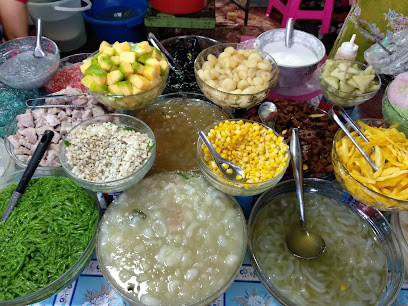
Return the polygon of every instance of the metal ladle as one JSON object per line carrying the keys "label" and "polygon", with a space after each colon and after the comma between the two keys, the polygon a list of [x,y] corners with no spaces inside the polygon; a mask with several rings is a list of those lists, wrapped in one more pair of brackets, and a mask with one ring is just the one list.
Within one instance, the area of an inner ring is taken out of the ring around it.
{"label": "metal ladle", "polygon": [[295,182],[300,218],[300,223],[291,230],[287,236],[286,241],[288,249],[297,257],[308,260],[315,259],[321,256],[326,248],[325,242],[321,236],[308,230],[305,222],[303,190],[302,155],[298,133],[298,129],[293,127],[290,145],[291,160]]}
{"label": "metal ladle", "polygon": [[41,43],[42,33],[42,29],[41,18],[39,18],[38,20],[37,18],[37,23],[36,38],[36,42],[33,54],[34,54],[34,57],[38,58],[42,58],[46,56],[46,54],[44,50],[42,48]]}
{"label": "metal ladle", "polygon": [[293,44],[293,38],[294,26],[294,22],[293,18],[289,18],[286,24],[285,37],[285,44],[286,48],[291,48]]}
{"label": "metal ladle", "polygon": [[270,114],[274,112],[278,112],[278,110],[276,106],[273,102],[266,101],[262,103],[258,109],[258,114],[260,119],[263,124],[273,129],[275,129],[275,125],[277,120],[277,115],[273,120],[269,121],[266,121]]}
{"label": "metal ladle", "polygon": [[168,60],[169,59],[168,63],[171,70],[172,69],[178,76],[182,76],[183,72],[183,69],[178,63],[172,56],[164,47],[158,40],[154,34],[150,32],[149,32],[147,36],[147,40],[155,47],[165,54]]}
{"label": "metal ladle", "polygon": [[[213,158],[222,174],[229,179],[235,181],[244,181],[245,179],[245,174],[244,170],[234,163],[228,160],[223,158],[218,154],[213,146],[206,136],[202,131],[198,131],[199,137],[200,137],[208,149]],[[239,176],[243,179],[239,180],[237,179],[237,176]],[[233,171],[228,171],[230,169]],[[228,167],[224,166],[227,165]]]}

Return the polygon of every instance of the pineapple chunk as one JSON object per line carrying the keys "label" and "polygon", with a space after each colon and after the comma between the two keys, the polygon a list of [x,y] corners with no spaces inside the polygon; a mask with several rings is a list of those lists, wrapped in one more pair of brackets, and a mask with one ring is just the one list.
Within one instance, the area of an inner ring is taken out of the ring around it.
{"label": "pineapple chunk", "polygon": [[120,56],[116,55],[115,56],[111,56],[110,58],[112,61],[114,65],[119,65],[120,63]]}
{"label": "pineapple chunk", "polygon": [[98,57],[98,62],[103,70],[107,71],[113,66],[113,62],[112,61],[109,57],[103,55]]}
{"label": "pineapple chunk", "polygon": [[99,51],[102,52],[107,48],[111,47],[111,45],[106,41],[102,41],[99,47]]}
{"label": "pineapple chunk", "polygon": [[149,89],[150,85],[150,81],[146,77],[136,74],[132,74],[134,75],[130,76],[129,81],[137,88],[143,91]]}
{"label": "pineapple chunk", "polygon": [[115,49],[112,47],[107,47],[101,52],[105,55],[109,57],[114,56],[116,53]]}
{"label": "pineapple chunk", "polygon": [[132,63],[132,67],[135,73],[140,74],[138,75],[142,75],[144,69],[144,65],[136,61],[137,62]]}
{"label": "pineapple chunk", "polygon": [[81,82],[85,87],[89,88],[91,84],[92,83],[94,82],[93,77],[90,75],[86,75],[81,79]]}
{"label": "pineapple chunk", "polygon": [[167,61],[163,59],[164,60],[160,60],[159,63],[161,71],[161,73],[160,73],[162,76],[166,74],[167,72],[168,74],[169,68]]}
{"label": "pineapple chunk", "polygon": [[127,51],[129,52],[123,52],[120,56],[120,61],[123,62],[133,63],[136,62],[136,54],[133,52]]}
{"label": "pineapple chunk", "polygon": [[150,58],[145,61],[145,65],[147,65],[151,66],[155,68],[158,75],[160,75],[161,71],[160,63],[159,62],[156,58]]}
{"label": "pineapple chunk", "polygon": [[138,93],[144,92],[142,90],[133,85],[132,87],[133,89],[133,95],[140,94]]}
{"label": "pineapple chunk", "polygon": [[108,91],[113,95],[118,96],[122,96],[123,94],[118,85],[119,84],[110,84],[112,85],[108,85]]}
{"label": "pineapple chunk", "polygon": [[105,70],[101,69],[93,73],[92,72],[93,81],[99,85],[104,85],[106,84],[107,76],[107,72]]}
{"label": "pineapple chunk", "polygon": [[341,81],[339,83],[339,90],[343,92],[350,93],[352,93],[355,88],[355,87],[349,85],[345,82]]}
{"label": "pineapple chunk", "polygon": [[[145,65],[143,72],[143,76],[147,78],[147,79],[151,81],[152,80],[156,77],[160,75],[160,71],[159,73],[156,68],[150,65]],[[160,69],[160,66],[159,67]]]}
{"label": "pineapple chunk", "polygon": [[129,80],[124,80],[126,81],[119,82],[118,85],[119,88],[125,96],[132,95],[133,93],[132,83],[129,82]]}
{"label": "pineapple chunk", "polygon": [[85,74],[85,72],[91,65],[92,64],[90,60],[89,62],[83,63],[80,67],[80,71],[81,69],[82,74]]}
{"label": "pineapple chunk", "polygon": [[335,78],[337,77],[332,77],[328,76],[330,77],[325,77],[324,79],[328,84],[337,89],[339,89],[339,79]]}
{"label": "pineapple chunk", "polygon": [[151,47],[147,41],[143,41],[136,44],[137,45],[132,46],[132,51],[134,51],[138,57],[144,54],[149,53],[152,51]]}
{"label": "pineapple chunk", "polygon": [[356,83],[357,83],[359,91],[363,92],[361,93],[365,93],[367,92],[367,88],[369,87],[371,82],[375,77],[376,76],[372,74],[370,75],[354,75],[353,78]]}
{"label": "pineapple chunk", "polygon": [[116,70],[109,72],[107,75],[107,85],[111,85],[116,83],[122,81],[124,77],[122,73],[118,70]]}
{"label": "pineapple chunk", "polygon": [[123,77],[128,77],[128,76],[133,74],[134,72],[131,64],[127,62],[120,62],[119,67],[120,72],[125,76]]}
{"label": "pineapple chunk", "polygon": [[152,88],[159,84],[161,81],[162,80],[161,77],[157,76],[159,77],[156,77],[152,80],[150,80],[150,88]]}
{"label": "pineapple chunk", "polygon": [[108,89],[106,85],[102,85],[95,82],[94,82],[92,83],[91,83],[89,88],[91,91],[103,93],[105,94],[108,93]]}
{"label": "pineapple chunk", "polygon": [[114,48],[118,55],[120,55],[125,52],[131,51],[131,48],[128,42],[124,42],[120,43],[114,47]]}

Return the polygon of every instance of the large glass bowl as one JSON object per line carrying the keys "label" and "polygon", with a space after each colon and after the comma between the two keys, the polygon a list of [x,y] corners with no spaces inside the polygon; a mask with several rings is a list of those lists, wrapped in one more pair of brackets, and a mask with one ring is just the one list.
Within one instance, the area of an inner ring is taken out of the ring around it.
{"label": "large glass bowl", "polygon": [[[99,266],[105,279],[129,305],[174,305],[174,303],[165,303],[166,297],[173,300],[179,295],[183,300],[183,305],[197,306],[211,304],[231,286],[240,270],[247,250],[247,231],[245,217],[235,198],[216,191],[201,175],[195,175],[187,180],[174,172],[153,174],[123,193],[112,202],[104,214],[98,229],[96,252]],[[212,281],[210,287],[192,292],[191,282],[196,289],[203,285],[198,280],[204,275],[191,275],[190,270],[201,271]],[[151,274],[159,277],[166,275],[165,287],[151,289]],[[152,291],[156,295],[147,300],[143,297]],[[112,267],[112,255],[120,265]],[[144,236],[149,240],[149,245],[141,244]],[[225,268],[221,277],[220,264]],[[163,265],[163,255],[169,262]],[[110,253],[113,247],[120,252]],[[180,246],[184,252],[177,251]],[[168,275],[174,271],[174,277]],[[140,214],[145,215],[141,221]],[[169,233],[162,236],[163,231]],[[193,173],[187,173],[190,177]],[[180,277],[184,278],[181,282]]]}
{"label": "large glass bowl", "polygon": [[6,42],[0,45],[0,81],[13,88],[20,89],[35,89],[44,86],[54,75],[59,68],[60,55],[58,47],[55,42],[45,37],[42,37],[41,42],[42,47],[46,54],[46,58],[34,58],[19,60],[13,70],[2,71],[2,67],[7,61],[20,54],[26,52],[33,52],[35,47],[36,37],[34,36],[27,36],[14,39]]}
{"label": "large glass bowl", "polygon": [[207,59],[208,55],[213,55],[217,57],[228,47],[234,47],[236,50],[241,49],[251,49],[242,44],[232,43],[225,43],[212,46],[202,51],[197,57],[195,61],[194,68],[196,80],[202,92],[209,100],[222,107],[229,108],[248,108],[253,106],[264,100],[268,95],[277,82],[279,77],[279,67],[272,57],[267,53],[261,50],[257,50],[263,59],[267,59],[271,63],[272,67],[271,72],[273,77],[269,80],[267,88],[253,94],[234,94],[219,90],[209,85],[198,75],[197,71],[201,69],[203,64]]}
{"label": "large glass bowl", "polygon": [[[318,179],[304,179],[303,186],[305,195],[305,199],[317,194],[336,201],[332,204],[350,206],[345,208],[351,210],[350,213],[355,214],[356,218],[361,218],[364,223],[367,222],[373,231],[378,241],[381,245],[385,253],[386,277],[385,288],[380,297],[377,305],[391,305],[400,292],[404,277],[404,264],[400,247],[392,231],[388,222],[378,210],[371,208],[370,212],[366,212],[368,207],[361,204],[354,205],[343,200],[347,194],[337,182]],[[265,288],[283,305],[300,305],[293,302],[286,294],[277,288],[276,283],[277,279],[285,276],[279,274],[269,277],[265,274],[266,270],[265,265],[260,265],[259,256],[254,249],[257,235],[254,231],[254,229],[261,211],[267,207],[274,207],[269,204],[273,199],[280,197],[287,198],[290,194],[292,199],[296,199],[296,188],[294,180],[289,180],[280,183],[272,189],[266,192],[257,200],[252,209],[248,222],[248,250],[252,264],[256,274],[260,279]],[[283,265],[283,253],[281,258],[278,256],[269,264],[274,265]],[[333,251],[334,245],[328,240],[325,245]],[[308,283],[312,286],[313,279],[305,277],[304,282]],[[321,300],[322,305],[330,303],[328,300]],[[295,209],[292,213],[297,217],[298,213]],[[292,273],[288,272],[288,277],[295,273],[293,268]],[[328,255],[328,248],[322,256]],[[307,297],[301,305],[306,305]],[[343,226],[347,227],[347,220],[342,221],[346,223]],[[307,221],[307,205],[306,207],[306,223]],[[334,281],[336,280],[336,275],[333,275]],[[371,289],[368,284],[367,291]],[[289,267],[284,271],[290,271]],[[266,251],[269,247],[265,245]],[[341,219],[341,215],[336,217]],[[366,244],[362,244],[363,249]],[[342,290],[339,285],[338,290]],[[282,243],[287,244],[283,240]],[[297,269],[301,269],[298,265]]]}
{"label": "large glass bowl", "polygon": [[[145,176],[152,166],[154,162],[156,154],[156,142],[155,137],[151,129],[143,121],[131,116],[123,114],[109,114],[105,115],[97,116],[84,121],[77,125],[68,132],[64,139],[60,144],[59,156],[61,164],[69,177],[80,186],[86,189],[96,192],[119,192],[127,189],[137,183]],[[72,172],[73,166],[67,161],[67,150],[66,141],[69,142],[73,131],[84,128],[91,125],[104,123],[105,122],[111,122],[123,128],[130,128],[138,132],[147,134],[149,138],[153,140],[153,147],[151,150],[151,154],[147,160],[141,167],[131,174],[122,178],[110,181],[101,182],[91,181],[80,178]]]}
{"label": "large glass bowl", "polygon": [[[356,199],[364,204],[378,208],[379,210],[400,211],[408,210],[408,201],[398,200],[385,195],[371,189],[359,181],[352,177],[340,159],[335,144],[340,141],[343,137],[347,137],[343,131],[340,128],[336,133],[334,139],[334,143],[332,147],[332,162],[336,178],[347,191]],[[360,119],[360,121],[371,126],[382,127],[389,128],[392,124],[380,119]],[[397,127],[404,130],[408,133],[408,129],[402,126]],[[350,127],[347,123],[346,127],[351,131]]]}
{"label": "large glass bowl", "polygon": [[181,92],[162,95],[151,104],[141,110],[135,111],[133,115],[146,123],[152,130],[155,135],[157,144],[155,161],[150,173],[169,171],[189,171],[198,170],[198,166],[196,154],[197,129],[200,130],[204,129],[209,125],[220,120],[232,118],[232,114],[227,109],[222,109],[209,101],[204,95],[196,93]]}
{"label": "large glass bowl", "polygon": [[405,278],[408,279],[408,212],[401,212],[397,213],[392,213],[391,218],[390,224],[393,231],[396,237],[400,244],[402,252],[404,259],[405,274]]}
{"label": "large glass bowl", "polygon": [[[0,305],[24,305],[37,303],[59,292],[77,278],[86,266],[92,257],[93,253],[94,253],[96,240],[98,224],[101,217],[100,207],[95,193],[88,192],[94,199],[95,208],[98,210],[98,217],[95,228],[93,229],[93,235],[82,255],[68,270],[52,283],[34,292],[22,297],[11,300],[0,301]],[[20,170],[0,178],[0,189],[3,189],[11,184],[18,183],[23,176],[24,170]],[[45,170],[38,170],[34,173],[33,178],[36,178],[48,176],[61,176],[66,177],[65,172],[61,169]]]}
{"label": "large glass bowl", "polygon": [[[375,74],[374,81],[378,83],[377,89],[363,94],[358,94],[348,93],[337,89],[328,83],[326,81],[322,76],[322,73],[325,68],[326,63],[320,68],[319,77],[320,87],[325,98],[332,104],[344,107],[349,107],[356,106],[365,102],[375,96],[381,86],[381,79],[378,74]],[[356,61],[342,60],[331,60],[333,61],[346,62],[350,62],[353,64],[357,64],[360,70],[365,70],[368,66],[362,63]]]}
{"label": "large glass bowl", "polygon": [[[279,174],[270,179],[254,183],[250,183],[243,181],[233,181],[212,171],[204,157],[203,143],[200,137],[197,142],[197,154],[198,164],[201,171],[214,187],[223,192],[235,196],[250,196],[259,194],[275,186],[283,177],[290,162],[290,156],[288,151],[283,153],[288,156],[285,166]],[[209,132],[212,129],[222,121],[212,124],[203,131],[206,136]],[[236,121],[253,122],[253,121],[241,119],[231,119],[230,121]],[[280,137],[280,135],[273,131],[276,136]]]}
{"label": "large glass bowl", "polygon": [[[138,94],[123,96],[122,94],[121,96],[105,94],[100,92],[90,90],[88,87],[87,90],[94,98],[103,104],[114,109],[125,111],[128,110],[133,110],[140,109],[148,105],[152,102],[159,96],[160,96],[165,88],[167,80],[169,73],[168,69],[165,74],[162,76],[162,80],[158,84],[151,88]],[[100,51],[96,51],[89,56],[90,59]],[[83,74],[81,74],[81,78],[83,78]]]}

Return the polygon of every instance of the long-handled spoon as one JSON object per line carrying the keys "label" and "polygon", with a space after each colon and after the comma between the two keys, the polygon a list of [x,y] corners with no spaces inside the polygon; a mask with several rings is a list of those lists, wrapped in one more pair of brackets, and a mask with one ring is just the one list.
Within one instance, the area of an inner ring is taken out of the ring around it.
{"label": "long-handled spoon", "polygon": [[314,259],[320,257],[326,248],[325,243],[321,236],[308,230],[305,222],[304,203],[303,190],[302,155],[298,133],[298,129],[293,127],[290,145],[291,160],[295,182],[300,218],[300,224],[292,229],[286,237],[287,248],[297,257],[308,260]]}
{"label": "long-handled spoon", "polygon": [[0,222],[4,222],[7,220],[15,206],[17,205],[19,199],[24,192],[27,185],[31,179],[40,162],[54,135],[54,132],[50,130],[46,130],[42,136],[26,169],[24,172],[22,177],[11,197],[7,206],[0,221]]}
{"label": "long-handled spoon", "polygon": [[231,180],[236,181],[244,181],[245,179],[245,174],[244,170],[234,163],[228,160],[223,158],[218,154],[213,146],[206,136],[202,131],[198,131],[199,137],[200,137],[208,149],[219,169],[223,174],[226,177]]}
{"label": "long-handled spoon", "polygon": [[286,48],[291,48],[293,44],[293,38],[294,26],[294,22],[293,18],[289,18],[286,24],[285,37],[285,44]]}
{"label": "long-handled spoon", "polygon": [[41,18],[39,18],[38,20],[37,18],[36,43],[34,50],[34,57],[38,58],[42,58],[46,56],[46,54],[44,50],[42,48],[41,43],[42,33],[42,29]]}

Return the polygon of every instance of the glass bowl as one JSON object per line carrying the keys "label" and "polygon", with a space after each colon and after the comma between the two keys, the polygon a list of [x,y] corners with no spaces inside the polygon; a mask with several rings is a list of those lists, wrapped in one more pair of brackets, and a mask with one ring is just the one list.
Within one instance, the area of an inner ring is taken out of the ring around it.
{"label": "glass bowl", "polygon": [[197,129],[202,130],[216,121],[233,118],[232,114],[228,110],[222,109],[208,100],[204,95],[196,93],[191,93],[181,92],[162,95],[151,104],[141,110],[135,111],[133,115],[146,123],[152,130],[155,135],[157,145],[155,162],[149,173],[167,171],[187,171],[198,170],[198,166],[196,154]]}
{"label": "glass bowl", "polygon": [[[24,296],[10,300],[0,301],[0,305],[24,305],[37,303],[59,292],[77,278],[86,266],[92,257],[93,253],[94,253],[96,240],[98,224],[101,217],[101,213],[97,198],[95,193],[88,192],[94,199],[95,208],[98,212],[96,224],[94,228],[89,230],[93,230],[93,234],[88,244],[83,253],[75,263],[63,274],[53,282],[40,289],[25,296]],[[24,170],[20,170],[8,175],[0,178],[0,190],[12,184],[19,182],[23,175]],[[62,169],[55,169],[51,170],[38,170],[34,173],[33,178],[36,178],[48,176],[61,176],[66,177],[66,175]]]}
{"label": "glass bowl", "polygon": [[400,244],[404,259],[405,274],[405,278],[408,279],[408,239],[408,212],[401,212],[397,213],[393,213],[391,216],[391,222],[390,220],[391,227],[396,237]]}
{"label": "glass bowl", "polygon": [[[293,224],[299,220],[296,198],[296,189],[294,180],[284,181],[262,195],[253,206],[248,222],[248,250],[255,272],[267,290],[283,305],[309,305],[326,304],[329,300],[333,304],[342,305],[342,300],[352,294],[356,296],[370,296],[373,286],[385,288],[382,292],[378,292],[377,301],[370,302],[377,305],[391,305],[400,292],[404,277],[404,264],[400,247],[392,231],[388,222],[380,212],[374,208],[368,213],[365,206],[360,203],[353,205],[353,201],[344,203],[347,194],[337,182],[318,179],[305,179],[303,185],[306,205],[305,210],[306,220],[322,220],[317,223],[310,222],[308,226],[322,236],[326,243],[326,251],[317,259],[308,261],[296,258],[286,247],[285,237]],[[341,275],[334,270],[332,275],[324,269],[318,269],[326,263],[328,269],[347,269],[349,277]],[[365,265],[371,264],[371,273],[358,272]],[[362,256],[364,249],[372,255],[371,262]],[[345,237],[353,237],[359,233],[358,241],[350,241]],[[343,241],[335,235],[339,232],[343,233]],[[384,278],[381,282],[373,280],[380,278],[383,272]],[[349,304],[359,304],[365,302],[356,300]],[[385,255],[373,250],[381,250],[380,245],[384,251]],[[336,302],[330,294],[338,294]],[[271,240],[276,241],[278,245],[270,245]],[[267,222],[264,217],[274,215]],[[328,293],[328,284],[334,284]],[[357,279],[356,273],[360,273],[361,279]],[[347,266],[350,259],[350,264],[359,267]],[[281,269],[277,273],[274,268]],[[374,240],[379,244],[375,247]],[[308,210],[308,205],[314,206]],[[335,237],[330,237],[331,231]],[[298,289],[295,293],[292,288]],[[309,295],[303,294],[306,290]],[[278,223],[276,228],[274,221]],[[298,295],[297,299],[292,295]]]}
{"label": "glass bowl", "polygon": [[54,75],[58,69],[59,66],[60,56],[58,47],[55,42],[45,37],[42,37],[41,44],[47,56],[43,58],[35,58],[32,54],[35,48],[36,36],[28,36],[14,39],[6,42],[0,45],[0,81],[13,88],[20,89],[35,89],[44,86]]}
{"label": "glass bowl", "polygon": [[[72,128],[60,143],[59,156],[61,164],[69,177],[80,186],[86,189],[96,192],[117,192],[125,190],[137,183],[145,176],[152,166],[154,162],[156,154],[156,142],[155,137],[151,129],[143,121],[131,116],[123,114],[107,114],[105,115],[97,116],[84,121]],[[127,129],[131,129],[137,132],[147,134],[149,138],[153,141],[153,146],[151,149],[151,154],[141,167],[131,174],[125,177],[111,181],[99,182],[82,179],[73,173],[73,166],[68,162],[67,155],[67,142],[70,143],[72,132],[82,129],[94,124],[100,124],[105,122],[111,122],[117,125],[121,128]]]}
{"label": "glass bowl", "polygon": [[[119,96],[106,94],[99,92],[90,90],[88,87],[87,90],[94,98],[103,104],[114,109],[125,111],[128,110],[133,110],[140,109],[148,105],[161,95],[165,88],[167,80],[169,74],[169,70],[167,70],[158,84],[151,88],[138,94],[124,96],[122,95]],[[89,59],[96,55],[100,51],[96,51],[89,56]],[[81,78],[83,78],[83,74],[81,72]],[[163,57],[167,60],[163,53]]]}
{"label": "glass bowl", "polygon": [[225,43],[212,46],[202,51],[196,58],[194,66],[196,80],[202,92],[209,100],[222,107],[231,108],[248,108],[253,106],[264,100],[268,95],[277,82],[279,77],[279,68],[277,64],[271,56],[262,50],[257,50],[261,56],[261,58],[269,61],[272,66],[271,71],[272,77],[268,82],[268,86],[264,89],[258,92],[251,94],[237,94],[221,91],[207,84],[199,75],[197,71],[201,69],[203,64],[207,59],[209,55],[213,55],[217,57],[228,47],[233,47],[237,50],[242,49],[254,49],[248,47],[243,44],[231,43]]}
{"label": "glass bowl", "polygon": [[62,58],[60,62],[59,68],[53,78],[44,85],[44,88],[50,93],[57,92],[69,86],[73,88],[79,88],[85,90],[86,88],[81,82],[81,75],[80,66],[83,60],[89,57],[91,53],[78,53],[80,54],[75,54]]}
{"label": "glass bowl", "polygon": [[187,179],[174,172],[169,172],[151,175],[123,193],[112,202],[104,214],[99,226],[96,251],[99,266],[105,279],[130,305],[208,305],[215,301],[233,282],[240,270],[247,248],[247,234],[245,217],[237,201],[232,197],[218,191],[208,183],[203,176],[196,173],[186,173]]}
{"label": "glass bowl", "polygon": [[[348,171],[345,166],[340,160],[335,144],[340,141],[343,137],[347,137],[340,128],[336,133],[334,139],[334,144],[332,147],[332,162],[336,178],[347,191],[356,199],[364,204],[378,208],[380,210],[399,211],[408,210],[408,201],[398,200],[385,195],[371,189],[353,177],[351,175]],[[389,128],[392,124],[380,119],[360,119],[360,121],[371,126]],[[403,129],[407,132],[407,128],[400,126],[397,128]],[[346,127],[351,131],[350,127],[347,123]]]}
{"label": "glass bowl", "polygon": [[[233,181],[218,174],[211,170],[204,156],[203,145],[201,138],[199,138],[197,142],[197,158],[199,167],[201,171],[214,187],[223,192],[235,196],[250,196],[259,194],[275,186],[283,177],[290,162],[289,148],[284,154],[288,156],[285,166],[279,174],[270,179],[254,183],[250,183],[243,181]],[[209,126],[203,131],[206,136],[211,130],[223,120]],[[239,119],[230,119],[229,121],[241,121],[254,123],[254,121]],[[275,131],[265,126],[268,129],[272,130],[277,137],[281,137]]]}
{"label": "glass bowl", "polygon": [[173,70],[170,70],[165,91],[167,93],[178,92],[182,91],[187,92],[201,92],[195,79],[194,70],[194,62],[199,53],[205,49],[216,44],[221,43],[213,38],[195,35],[185,35],[183,36],[176,36],[165,39],[160,42],[163,46],[183,68],[183,74],[182,81]]}
{"label": "glass bowl", "polygon": [[[375,96],[381,86],[381,79],[378,74],[375,74],[374,81],[378,83],[378,87],[376,90],[362,94],[358,94],[348,93],[335,88],[331,85],[322,77],[322,73],[325,68],[326,63],[320,68],[319,77],[320,87],[325,98],[332,104],[344,107],[352,107],[361,104]],[[353,64],[357,64],[360,70],[365,70],[368,66],[362,63],[356,61],[342,60],[331,60],[334,62],[338,61],[341,62],[350,62]]]}

